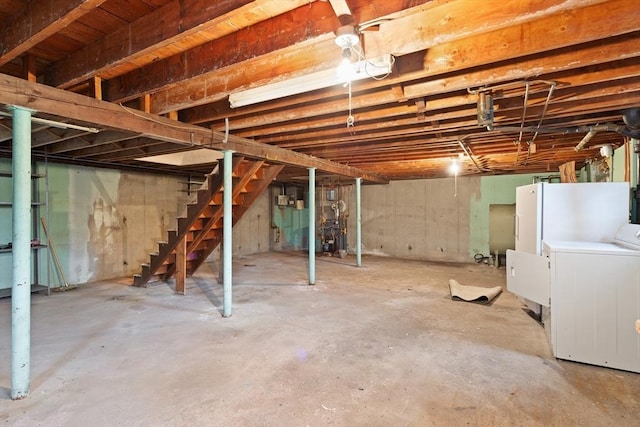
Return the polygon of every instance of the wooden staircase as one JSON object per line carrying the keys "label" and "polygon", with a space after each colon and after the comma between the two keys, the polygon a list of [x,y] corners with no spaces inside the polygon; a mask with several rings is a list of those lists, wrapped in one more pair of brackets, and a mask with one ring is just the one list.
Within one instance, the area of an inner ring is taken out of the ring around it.
{"label": "wooden staircase", "polygon": [[[177,218],[177,230],[168,230],[167,240],[158,242],[158,252],[150,254],[150,262],[142,265],[142,273],[134,275],[134,286],[144,287],[149,281],[160,280],[166,281],[176,274],[176,291],[180,292],[180,282],[184,283],[184,278],[192,275],[222,241],[223,221],[223,165],[221,161],[218,166],[218,173],[214,170],[196,193],[195,200],[187,205],[186,216]],[[239,157],[233,159],[232,174],[233,225],[235,225],[279,173],[282,169],[283,165],[268,165],[263,161],[254,161]]]}

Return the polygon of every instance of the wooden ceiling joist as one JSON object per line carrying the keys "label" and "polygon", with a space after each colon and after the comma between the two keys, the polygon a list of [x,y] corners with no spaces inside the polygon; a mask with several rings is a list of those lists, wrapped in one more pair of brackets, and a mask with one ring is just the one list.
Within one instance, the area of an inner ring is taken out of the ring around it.
{"label": "wooden ceiling joist", "polygon": [[[74,53],[71,57],[54,65],[45,77],[45,81],[52,86],[66,88],[83,81],[94,75],[107,79],[115,77],[138,67],[142,62],[147,64],[175,54],[176,47],[192,48],[209,40],[218,38],[242,28],[252,25],[297,7],[308,4],[308,0],[269,1],[265,0],[237,0],[212,2],[204,8],[200,0],[180,0],[168,4]],[[185,9],[190,13],[185,17]],[[120,46],[128,46],[121,50]]]}
{"label": "wooden ceiling joist", "polygon": [[41,0],[26,2],[26,6],[20,17],[14,20],[0,31],[0,38],[2,42],[0,52],[0,66],[5,64],[22,54],[43,40],[57,32],[83,15],[104,3],[107,0]]}
{"label": "wooden ceiling joist", "polygon": [[[560,29],[541,27],[537,23],[544,20],[541,16],[555,17],[554,25],[559,22],[562,28],[572,27],[581,28],[576,20],[589,20],[582,23],[585,33],[604,33],[607,29],[593,29],[594,25],[589,25],[593,11],[589,11],[589,16],[582,16],[577,8],[597,1],[561,0],[531,2],[524,14],[520,2],[511,2],[513,7],[505,8],[504,2],[491,4],[475,11],[473,21],[482,21],[484,25],[472,26],[464,23],[467,17],[461,18],[462,22],[446,18],[477,2],[473,0],[460,0],[421,10],[412,15],[400,18],[380,25],[380,30],[364,34],[368,58],[390,53],[403,55],[428,49],[441,44],[467,38],[467,39],[487,33],[521,25],[526,32],[537,31],[546,37],[545,31],[551,31],[550,43],[576,44],[583,34],[572,34],[569,39]],[[314,63],[335,64],[340,58],[331,33],[328,37],[318,36],[318,43],[283,46],[282,53],[275,48],[269,53],[244,62],[241,67],[232,67],[214,72],[206,72],[185,81],[180,85],[168,85],[181,79],[180,74],[168,77],[166,88],[156,88],[156,93],[152,95],[154,111],[158,113],[184,108],[186,93],[190,94],[189,103],[193,106],[215,101],[229,94],[229,88],[243,86],[229,82],[246,81],[244,74],[248,71],[255,75],[254,81],[279,80],[307,74],[315,69],[301,65],[308,56],[309,49],[313,49],[315,59]],[[430,15],[437,11],[443,18],[438,27],[427,30],[425,25],[418,25],[423,31],[401,37],[402,32],[385,30],[385,26],[392,25],[402,28],[415,28],[417,22],[435,19]],[[478,44],[474,44],[473,50],[460,53],[467,54],[472,51],[496,49],[505,55],[504,45],[497,45],[494,38],[484,49],[478,49]],[[639,24],[630,17],[619,25],[615,24],[616,31],[623,32],[630,25],[637,29]],[[449,64],[454,62],[448,56],[437,58],[435,62]],[[210,58],[211,63],[209,69],[215,69],[215,58]],[[619,0],[628,6],[636,0]],[[577,9],[569,15],[560,13],[570,9]],[[517,51],[507,46],[507,51],[517,55]],[[518,35],[522,41],[522,32]],[[535,26],[531,23],[536,18]],[[168,63],[164,68],[171,68]],[[588,40],[596,39],[595,35]]]}
{"label": "wooden ceiling joist", "polygon": [[230,135],[227,143],[223,142],[224,134],[197,126],[176,122],[172,120],[138,111],[128,109],[117,105],[5,75],[0,75],[0,104],[21,106],[45,113],[93,124],[100,127],[125,130],[158,140],[184,145],[201,146],[217,150],[230,150],[243,155],[272,162],[317,169],[349,177],[359,177],[365,180],[380,183],[389,182],[386,178],[324,159],[316,158],[292,151],[259,143]]}

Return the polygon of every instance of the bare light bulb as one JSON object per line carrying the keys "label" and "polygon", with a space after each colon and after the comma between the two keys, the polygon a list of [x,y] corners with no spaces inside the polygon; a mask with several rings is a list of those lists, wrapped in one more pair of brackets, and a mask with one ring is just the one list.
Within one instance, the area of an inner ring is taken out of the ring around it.
{"label": "bare light bulb", "polygon": [[336,71],[338,78],[341,82],[347,83],[351,81],[353,77],[353,68],[351,62],[351,55],[350,48],[344,48],[342,52],[342,58],[340,63]]}
{"label": "bare light bulb", "polygon": [[452,159],[452,162],[449,169],[452,174],[457,175],[460,171],[460,166],[457,160],[456,158]]}

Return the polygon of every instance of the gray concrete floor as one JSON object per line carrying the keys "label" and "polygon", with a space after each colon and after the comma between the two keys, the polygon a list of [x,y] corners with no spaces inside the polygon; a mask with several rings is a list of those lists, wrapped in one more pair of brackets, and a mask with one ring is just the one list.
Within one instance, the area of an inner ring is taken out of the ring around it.
{"label": "gray concrete floor", "polygon": [[450,300],[447,280],[485,286],[504,285],[504,271],[481,265],[459,265],[365,257],[363,268],[355,268],[354,259],[318,258],[316,286],[306,286],[306,260],[302,255],[269,253],[234,260],[234,316],[221,318],[222,291],[215,281],[214,266],[208,264],[189,282],[186,297],[173,294],[170,286],[161,282],[143,290],[108,281],[84,286],[73,291],[33,297],[32,366],[31,396],[21,401],[10,401],[10,300],[0,300],[0,424],[16,426],[186,426],[313,426],[336,425],[361,426],[520,426],[556,425],[637,426],[640,418],[640,375],[553,359],[541,325],[527,315],[513,295],[505,291],[489,306]]}

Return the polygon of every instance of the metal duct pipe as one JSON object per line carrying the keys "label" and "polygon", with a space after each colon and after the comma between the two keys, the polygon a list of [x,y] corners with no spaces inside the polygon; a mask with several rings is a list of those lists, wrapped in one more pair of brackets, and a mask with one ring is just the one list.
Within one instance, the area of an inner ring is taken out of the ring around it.
{"label": "metal duct pipe", "polygon": [[491,93],[481,92],[478,94],[477,111],[477,116],[478,122],[480,126],[492,126],[494,117],[493,99]]}
{"label": "metal duct pipe", "polygon": [[[623,111],[623,120],[627,127],[633,131],[640,131],[640,108],[634,108]],[[640,139],[640,137],[635,137],[635,139]]]}

